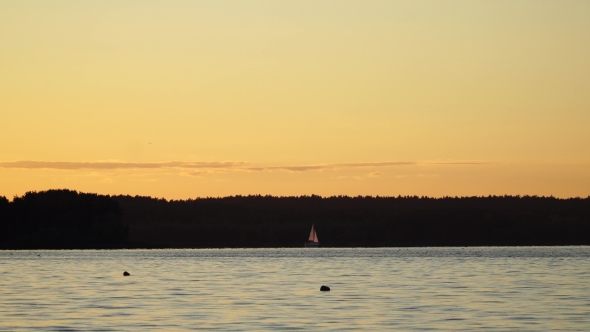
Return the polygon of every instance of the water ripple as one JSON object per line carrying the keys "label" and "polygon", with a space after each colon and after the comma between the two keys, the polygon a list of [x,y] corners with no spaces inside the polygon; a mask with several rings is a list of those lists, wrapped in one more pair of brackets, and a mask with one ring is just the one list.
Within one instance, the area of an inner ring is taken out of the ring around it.
{"label": "water ripple", "polygon": [[[480,329],[496,331],[515,330],[528,331],[551,330],[582,331],[590,329],[590,247],[493,247],[488,248],[262,249],[51,251],[0,251],[0,331],[44,330],[49,331],[223,330],[228,331],[253,330],[295,330],[340,331],[345,330],[466,331]],[[318,292],[321,285],[331,286],[332,292]],[[132,276],[124,277],[122,271],[129,271]]]}

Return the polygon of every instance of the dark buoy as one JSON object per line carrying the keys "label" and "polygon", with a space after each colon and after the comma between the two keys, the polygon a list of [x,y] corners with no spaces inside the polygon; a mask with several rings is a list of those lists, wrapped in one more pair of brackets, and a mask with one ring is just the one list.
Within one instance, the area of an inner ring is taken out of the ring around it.
{"label": "dark buoy", "polygon": [[322,285],[320,289],[320,291],[330,291],[330,288],[327,286]]}
{"label": "dark buoy", "polygon": [[126,276],[131,276],[129,275],[131,274],[126,271],[124,271],[123,275]]}

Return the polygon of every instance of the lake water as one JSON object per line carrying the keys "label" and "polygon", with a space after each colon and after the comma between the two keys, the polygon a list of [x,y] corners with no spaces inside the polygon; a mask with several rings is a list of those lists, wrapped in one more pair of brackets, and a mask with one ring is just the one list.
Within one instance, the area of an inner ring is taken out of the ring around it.
{"label": "lake water", "polygon": [[[586,331],[590,330],[590,247],[492,247],[486,248],[272,249],[25,251],[0,251],[0,331],[36,330],[107,330],[118,331],[171,330],[307,330],[312,331],[347,330],[452,331],[485,329],[495,331]],[[319,292],[320,285],[331,286],[331,292]],[[129,271],[132,275],[124,278],[123,271]]]}

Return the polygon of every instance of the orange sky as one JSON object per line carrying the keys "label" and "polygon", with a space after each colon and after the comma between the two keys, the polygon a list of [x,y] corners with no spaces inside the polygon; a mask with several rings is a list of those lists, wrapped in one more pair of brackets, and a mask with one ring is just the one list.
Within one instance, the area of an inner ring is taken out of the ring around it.
{"label": "orange sky", "polygon": [[1,1],[0,6],[0,195],[11,197],[32,190],[63,188],[107,194],[135,194],[171,198],[257,194],[288,195],[453,195],[523,194],[564,196],[590,196],[590,1],[575,1],[123,1]]}

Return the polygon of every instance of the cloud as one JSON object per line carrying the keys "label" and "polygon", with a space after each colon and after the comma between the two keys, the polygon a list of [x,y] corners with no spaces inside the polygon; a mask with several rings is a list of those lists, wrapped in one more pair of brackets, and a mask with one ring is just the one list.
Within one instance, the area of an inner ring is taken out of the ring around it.
{"label": "cloud", "polygon": [[334,178],[339,179],[346,179],[359,180],[363,180],[363,177],[361,176],[352,176],[348,175],[350,176],[338,176]]}
{"label": "cloud", "polygon": [[318,170],[331,170],[347,168],[372,167],[397,166],[417,165],[419,162],[409,161],[388,161],[386,162],[371,162],[349,163],[318,164],[312,165],[303,165],[281,166],[257,167],[247,167],[244,169],[251,171],[272,171],[279,170],[285,171],[298,172]]}
{"label": "cloud", "polygon": [[[0,168],[23,169],[43,169],[66,170],[101,170],[142,169],[150,170],[167,169],[208,170],[210,171],[219,170],[251,171],[255,172],[272,171],[278,171],[299,172],[333,170],[359,168],[389,167],[394,166],[441,165],[471,165],[488,164],[491,162],[479,161],[394,161],[320,164],[304,165],[268,166],[251,166],[249,162],[232,161],[214,162],[216,161],[199,162],[189,161],[149,162],[144,163],[136,162],[108,161],[70,162],[66,161],[6,161],[0,163]],[[381,173],[372,173],[372,176],[377,176]],[[197,175],[198,172],[194,172],[190,175]]]}
{"label": "cloud", "polygon": [[157,162],[147,163],[125,162],[69,162],[47,161],[15,161],[11,162],[0,162],[0,168],[38,169],[74,170],[90,169],[97,170],[135,169],[154,169],[173,168],[196,169],[225,169],[245,166],[248,163],[240,162]]}
{"label": "cloud", "polygon": [[441,165],[473,165],[492,164],[497,162],[481,161],[423,161],[425,162],[420,162],[420,164]]}
{"label": "cloud", "polygon": [[370,162],[348,163],[317,164],[311,165],[301,165],[279,166],[257,167],[246,167],[242,169],[250,171],[286,171],[295,172],[314,171],[331,170],[355,168],[380,167],[395,166],[405,166],[428,165],[473,165],[488,164],[492,162],[478,161],[386,161],[382,162]]}
{"label": "cloud", "polygon": [[199,172],[185,172],[181,173],[181,175],[186,176],[195,177],[199,177],[203,175],[209,173],[207,172],[197,171]]}
{"label": "cloud", "polygon": [[416,177],[426,177],[428,178],[440,176],[437,174],[416,174]]}

